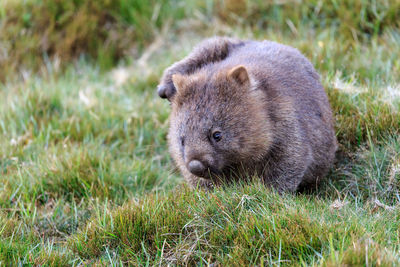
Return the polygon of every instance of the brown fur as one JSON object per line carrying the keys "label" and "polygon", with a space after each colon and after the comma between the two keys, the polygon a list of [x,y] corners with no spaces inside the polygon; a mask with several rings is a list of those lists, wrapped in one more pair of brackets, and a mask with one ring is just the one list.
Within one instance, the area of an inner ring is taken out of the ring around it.
{"label": "brown fur", "polygon": [[[243,179],[255,175],[262,178],[265,183],[273,186],[280,191],[295,191],[301,186],[306,187],[321,180],[332,165],[337,145],[333,127],[332,114],[326,94],[311,63],[294,48],[267,41],[246,41],[217,37],[205,41],[186,58],[167,69],[158,88],[160,96],[168,99],[172,105],[168,138],[171,155],[187,181],[192,185],[213,186],[223,180]],[[213,136],[218,132],[222,137],[218,142]]]}

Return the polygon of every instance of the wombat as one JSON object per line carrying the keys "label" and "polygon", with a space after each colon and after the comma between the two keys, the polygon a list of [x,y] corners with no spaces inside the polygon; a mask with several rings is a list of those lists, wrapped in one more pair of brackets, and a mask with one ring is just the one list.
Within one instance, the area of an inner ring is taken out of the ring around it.
{"label": "wombat", "polygon": [[275,188],[280,192],[291,192],[314,185],[324,177],[333,163],[337,146],[331,110],[327,96],[311,63],[297,50],[288,46],[269,41],[240,40],[222,37],[215,37],[204,41],[196,47],[190,55],[166,69],[158,87],[158,95],[171,101],[170,126],[168,140],[170,152],[176,164],[187,181],[193,186],[212,187],[226,181],[259,177],[266,184]]}

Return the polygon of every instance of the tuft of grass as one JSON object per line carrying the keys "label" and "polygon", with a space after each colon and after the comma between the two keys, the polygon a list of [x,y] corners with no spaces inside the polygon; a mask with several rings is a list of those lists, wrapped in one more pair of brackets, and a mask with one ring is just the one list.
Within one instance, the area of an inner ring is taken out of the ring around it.
{"label": "tuft of grass", "polygon": [[109,68],[122,58],[126,56],[135,49],[139,49],[153,40],[155,36],[159,35],[162,28],[167,26],[173,18],[177,20],[190,15],[194,1],[189,2],[173,0],[152,1],[122,0],[97,1],[93,0],[65,1],[59,0],[55,1],[49,0],[40,1],[36,0],[26,1],[5,1],[0,4],[0,33],[2,37],[1,46],[3,50],[0,56],[0,68],[4,70],[0,75],[0,82],[4,80],[15,71],[23,69],[38,69],[50,59],[55,58],[62,63],[70,61],[79,57],[83,54],[91,58],[98,59],[99,65],[104,68]]}
{"label": "tuft of grass", "polygon": [[335,266],[339,265],[352,266],[365,266],[369,265],[374,266],[395,266],[398,264],[398,260],[395,255],[384,247],[380,246],[369,239],[365,240],[360,240],[356,242],[353,242],[352,246],[345,250],[342,255],[343,255],[341,260],[336,259],[336,255],[330,259],[324,264],[327,266]]}
{"label": "tuft of grass", "polygon": [[[200,191],[193,192],[184,186],[164,196],[153,195],[139,201],[128,202],[116,211],[103,213],[102,218],[95,218],[69,240],[69,244],[74,252],[84,259],[90,259],[94,257],[105,257],[106,251],[113,251],[119,255],[122,261],[135,265],[146,264],[174,264],[181,265],[192,264],[253,265],[278,263],[285,265],[325,263],[325,259],[336,264],[375,262],[383,262],[399,263],[400,258],[394,254],[397,248],[395,234],[399,226],[396,220],[386,220],[398,211],[386,212],[380,211],[371,217],[372,208],[355,202],[336,210],[331,206],[332,202],[321,199],[311,199],[306,196],[282,196],[266,190],[262,184],[254,184],[250,186],[238,185],[208,193]],[[371,238],[368,228],[373,228],[375,238],[380,245],[369,240],[370,251],[362,251],[360,240]],[[395,246],[386,251],[379,246]],[[357,213],[352,212],[357,208]]]}
{"label": "tuft of grass", "polygon": [[378,199],[392,205],[397,204],[400,200],[400,160],[399,156],[400,146],[400,140],[398,136],[390,137],[384,142],[372,143],[370,138],[368,145],[360,148],[348,158],[341,159],[331,178],[337,181],[336,187],[340,189],[341,193],[346,195],[348,194],[355,198],[363,199],[366,202]]}
{"label": "tuft of grass", "polygon": [[[5,203],[9,197],[15,198],[14,194],[22,194],[24,198],[33,198],[37,201],[45,203],[50,199],[62,197],[71,200],[79,201],[83,198],[124,199],[137,193],[150,191],[165,184],[160,178],[170,176],[168,170],[164,170],[161,165],[167,162],[165,146],[167,110],[158,110],[154,113],[146,113],[149,103],[134,101],[145,94],[154,107],[159,100],[154,98],[154,92],[148,90],[144,93],[130,90],[131,86],[140,88],[144,82],[138,79],[133,79],[129,86],[116,87],[110,79],[105,79],[95,85],[94,80],[87,80],[76,73],[69,73],[65,78],[46,84],[36,80],[15,87],[10,91],[3,92],[5,98],[10,100],[0,110],[2,116],[0,120],[2,137],[1,145],[3,152],[0,161],[3,175],[0,179],[3,183],[5,190],[0,195]],[[160,126],[165,128],[160,131],[153,131]],[[97,77],[99,71],[95,71],[93,79]],[[126,98],[126,94],[130,94],[130,99]],[[106,98],[109,101],[99,101]],[[150,162],[148,157],[154,157]]]}
{"label": "tuft of grass", "polygon": [[390,102],[381,97],[382,92],[375,89],[371,89],[365,88],[363,92],[346,93],[340,92],[343,89],[335,88],[328,88],[328,92],[329,98],[336,120],[337,138],[344,148],[350,149],[372,141],[383,140],[389,136],[396,136],[400,134],[400,115],[397,104],[395,106]]}

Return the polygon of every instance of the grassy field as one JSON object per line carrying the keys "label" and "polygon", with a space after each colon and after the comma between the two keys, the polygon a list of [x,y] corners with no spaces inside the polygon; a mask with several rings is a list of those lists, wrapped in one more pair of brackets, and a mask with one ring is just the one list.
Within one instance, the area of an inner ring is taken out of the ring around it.
{"label": "grassy field", "polygon": [[[94,1],[72,1],[75,7],[60,1],[44,1],[34,9],[31,1],[5,1],[0,4],[0,33],[8,37],[0,42],[0,265],[43,265],[48,266],[81,265],[185,265],[358,266],[400,266],[400,46],[400,1],[287,1],[266,4],[262,1],[240,1],[153,1],[151,6],[132,0],[104,1],[106,9],[100,4],[93,9]],[[327,180],[316,191],[306,194],[280,195],[257,182],[218,188],[211,192],[189,189],[175,169],[168,154],[166,140],[170,105],[156,95],[155,89],[163,69],[187,54],[202,39],[214,35],[226,35],[242,38],[269,39],[296,47],[310,59],[320,74],[335,114],[337,135],[340,145],[336,163]],[[84,22],[87,10],[96,10],[86,32],[69,43],[64,32],[80,33],[70,9],[75,10]],[[40,42],[40,31],[50,36],[48,46]],[[110,25],[96,16],[113,16]],[[53,25],[43,23],[48,15]],[[19,32],[15,39],[12,30]]]}

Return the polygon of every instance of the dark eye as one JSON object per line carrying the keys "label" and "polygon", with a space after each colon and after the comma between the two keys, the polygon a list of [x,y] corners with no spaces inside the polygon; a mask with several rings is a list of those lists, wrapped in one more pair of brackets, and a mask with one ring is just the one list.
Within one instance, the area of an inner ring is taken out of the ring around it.
{"label": "dark eye", "polygon": [[185,145],[185,141],[184,137],[182,137],[180,138],[181,146],[184,146]]}
{"label": "dark eye", "polygon": [[222,138],[222,133],[218,131],[215,131],[212,135],[213,139],[217,142],[221,140]]}

